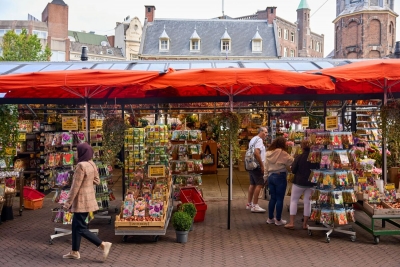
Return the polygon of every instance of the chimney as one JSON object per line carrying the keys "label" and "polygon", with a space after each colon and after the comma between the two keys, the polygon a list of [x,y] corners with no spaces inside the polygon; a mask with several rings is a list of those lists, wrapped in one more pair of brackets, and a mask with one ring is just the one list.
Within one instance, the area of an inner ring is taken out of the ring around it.
{"label": "chimney", "polygon": [[86,46],[82,46],[82,48],[81,61],[88,61],[88,57],[87,53],[88,47]]}
{"label": "chimney", "polygon": [[400,41],[397,41],[395,46],[395,50],[394,55],[395,53],[395,58],[400,58]]}
{"label": "chimney", "polygon": [[276,8],[278,7],[267,7],[266,12],[267,10],[267,16],[268,24],[273,24],[273,22],[276,18]]}
{"label": "chimney", "polygon": [[147,21],[148,22],[153,22],[155,14],[155,10],[156,10],[155,6],[145,6],[145,18]]}

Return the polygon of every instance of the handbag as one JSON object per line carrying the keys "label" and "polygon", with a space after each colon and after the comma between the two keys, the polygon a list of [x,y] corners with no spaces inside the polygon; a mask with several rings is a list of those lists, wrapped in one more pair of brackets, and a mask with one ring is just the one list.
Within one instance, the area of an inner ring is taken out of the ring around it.
{"label": "handbag", "polygon": [[205,149],[203,154],[202,155],[202,161],[203,165],[214,165],[214,154],[211,153],[211,150],[209,145],[207,145]]}

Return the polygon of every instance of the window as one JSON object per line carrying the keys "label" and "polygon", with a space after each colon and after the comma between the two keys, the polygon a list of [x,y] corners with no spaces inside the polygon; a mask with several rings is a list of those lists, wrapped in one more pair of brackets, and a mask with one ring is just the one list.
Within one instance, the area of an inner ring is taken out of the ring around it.
{"label": "window", "polygon": [[282,29],[280,28],[278,28],[278,37],[281,38],[282,34]]}
{"label": "window", "polygon": [[295,57],[295,54],[293,49],[291,49],[290,52],[290,57]]}
{"label": "window", "polygon": [[44,31],[34,30],[33,29],[32,34],[36,35],[39,39],[47,39],[47,35],[48,33]]}
{"label": "window", "polygon": [[288,30],[286,29],[284,29],[284,39],[287,40],[288,40]]}
{"label": "window", "polygon": [[193,51],[193,50],[197,51],[200,50],[200,44],[199,40],[191,40],[191,49],[189,49]]}
{"label": "window", "polygon": [[111,49],[107,49],[107,54],[109,55],[113,55],[113,50]]}
{"label": "window", "polygon": [[5,35],[9,30],[10,32],[10,29],[0,29],[0,37]]}
{"label": "window", "polygon": [[294,32],[291,32],[290,34],[291,36],[291,40],[290,38],[291,42],[292,42],[296,41],[295,40]]}
{"label": "window", "polygon": [[252,52],[262,52],[262,41],[260,40],[253,40],[252,43]]}
{"label": "window", "polygon": [[316,42],[316,50],[317,52],[321,52],[320,49],[321,49],[320,44],[320,42]]}
{"label": "window", "polygon": [[288,55],[288,48],[286,47],[284,47],[284,55],[282,56],[287,57]]}
{"label": "window", "polygon": [[221,40],[221,50],[224,51],[230,51],[230,40]]}
{"label": "window", "polygon": [[22,29],[16,29],[14,30],[17,35],[18,35],[22,33]]}
{"label": "window", "polygon": [[160,42],[160,50],[166,51],[169,50],[169,40],[167,39],[161,39]]}

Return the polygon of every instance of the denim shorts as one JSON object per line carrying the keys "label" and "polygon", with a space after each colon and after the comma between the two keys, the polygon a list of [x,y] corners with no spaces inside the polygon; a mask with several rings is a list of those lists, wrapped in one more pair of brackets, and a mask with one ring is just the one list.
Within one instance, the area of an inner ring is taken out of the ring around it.
{"label": "denim shorts", "polygon": [[250,180],[250,185],[264,185],[264,178],[263,180],[264,172],[263,174],[260,167],[254,170],[250,171],[249,170]]}

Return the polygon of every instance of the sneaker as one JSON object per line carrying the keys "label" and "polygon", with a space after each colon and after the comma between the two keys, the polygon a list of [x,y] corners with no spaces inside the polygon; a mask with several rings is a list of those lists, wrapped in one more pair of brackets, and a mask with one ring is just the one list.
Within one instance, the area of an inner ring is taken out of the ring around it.
{"label": "sneaker", "polygon": [[68,254],[64,255],[63,256],[64,259],[80,259],[80,255],[78,251],[78,253],[73,253],[69,252]]}
{"label": "sneaker", "polygon": [[257,204],[256,204],[251,208],[251,212],[260,213],[262,213],[266,211],[266,210],[262,208]]}
{"label": "sneaker", "polygon": [[103,258],[103,260],[104,262],[107,258],[110,251],[110,249],[112,245],[112,243],[108,242],[104,242]]}
{"label": "sneaker", "polygon": [[280,221],[276,220],[275,221],[275,225],[280,226],[280,225],[284,225],[288,222],[285,220],[281,219]]}
{"label": "sneaker", "polygon": [[247,210],[252,208],[253,206],[253,204],[252,203],[248,203],[247,202],[246,207]]}
{"label": "sneaker", "polygon": [[266,223],[270,224],[274,224],[275,222],[275,218],[271,219],[268,218],[266,222]]}

